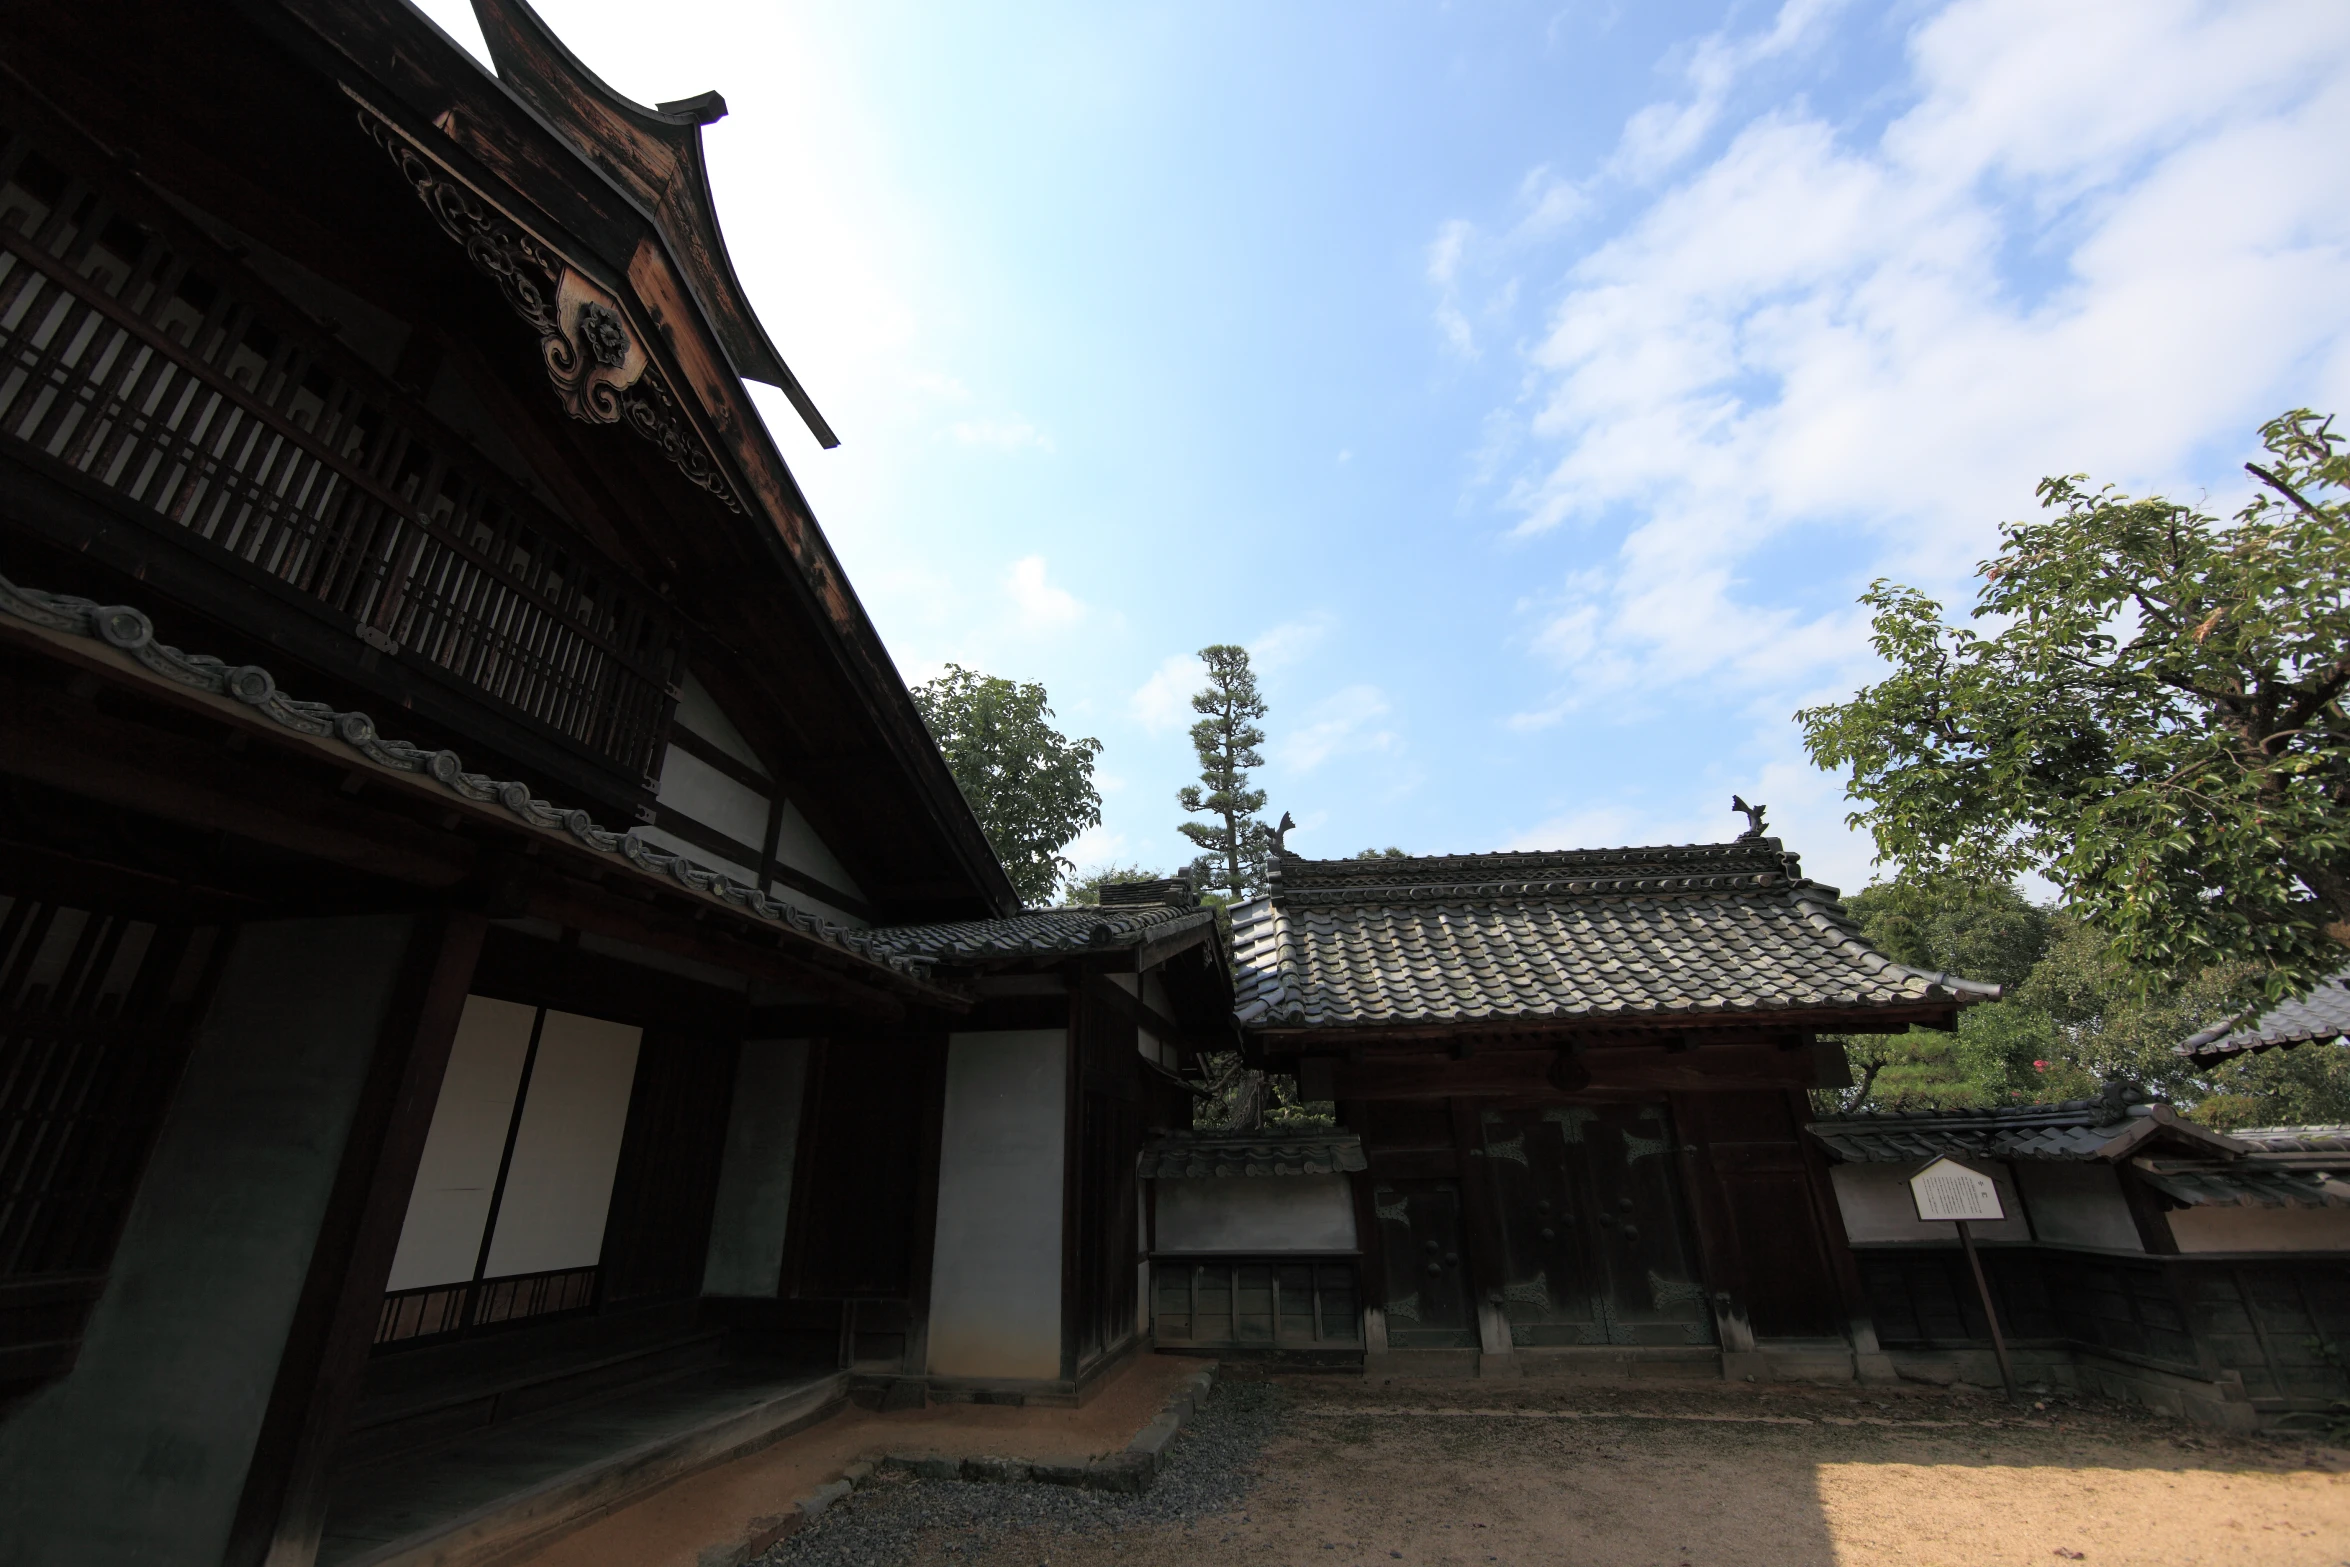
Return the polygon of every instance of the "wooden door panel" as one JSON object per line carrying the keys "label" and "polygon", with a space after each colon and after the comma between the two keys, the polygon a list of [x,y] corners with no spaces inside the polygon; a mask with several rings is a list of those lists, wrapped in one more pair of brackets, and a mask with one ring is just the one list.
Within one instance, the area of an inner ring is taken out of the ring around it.
{"label": "wooden door panel", "polygon": [[1528,1109],[1488,1109],[1481,1118],[1483,1156],[1503,1244],[1502,1306],[1517,1344],[1693,1344],[1713,1342],[1712,1313],[1694,1271],[1672,1153],[1676,1142],[1662,1104],[1601,1104]]}
{"label": "wooden door panel", "polygon": [[1460,1187],[1454,1181],[1381,1181],[1373,1193],[1385,1268],[1387,1335],[1390,1348],[1474,1348],[1479,1344],[1465,1259]]}

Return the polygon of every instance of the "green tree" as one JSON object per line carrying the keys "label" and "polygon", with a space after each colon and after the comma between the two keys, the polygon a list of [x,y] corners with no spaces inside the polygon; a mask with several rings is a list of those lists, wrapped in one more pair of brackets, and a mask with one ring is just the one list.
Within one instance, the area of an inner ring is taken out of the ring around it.
{"label": "green tree", "polygon": [[[1909,966],[2015,987],[2041,958],[2049,941],[2050,914],[2027,900],[2011,883],[1942,876],[1910,878],[1869,887],[1846,901],[1848,910],[1872,947]],[[1851,1109],[1869,1103],[1908,1108],[1975,1106],[2011,1098],[2005,1062],[2018,1056],[2018,1023],[2030,1042],[2019,1049],[2025,1061],[2039,1054],[2042,1032],[2007,1002],[1974,1005],[1961,1013],[1957,1033],[1918,1029],[1898,1035],[1840,1035],[1857,1077],[1853,1088],[1835,1096],[1836,1107]]]}
{"label": "green tree", "polygon": [[2107,934],[2073,915],[2032,906],[2014,887],[1951,877],[1915,877],[1867,889],[1847,903],[1866,940],[1900,962],[2003,984],[2006,995],[1962,1010],[1954,1033],[1917,1029],[1903,1034],[1842,1036],[1857,1075],[1854,1088],[1823,1100],[1823,1107],[1956,1108],[2089,1097],[2109,1081],[2121,1080],[2186,1106],[2201,1105],[2213,1088],[2174,1047],[2197,1030],[2229,1015],[2246,976],[2223,965],[2208,966],[2176,985],[2160,984],[2125,960]]}
{"label": "green tree", "polygon": [[2312,1043],[2240,1057],[2210,1072],[2209,1091],[2193,1110],[2195,1119],[2222,1130],[2261,1125],[2350,1125],[2350,1046]]}
{"label": "green tree", "polygon": [[1358,852],[1352,857],[1357,860],[1401,859],[1410,857],[1401,848],[1391,846],[1384,849],[1368,848]]}
{"label": "green tree", "polygon": [[1101,819],[1101,800],[1092,778],[1101,743],[1095,738],[1068,740],[1048,721],[1054,716],[1042,684],[1021,684],[949,664],[941,676],[912,689],[912,694],[951,771],[1024,904],[1049,903],[1062,877],[1075,869],[1058,851]]}
{"label": "green tree", "polygon": [[1194,1129],[1226,1132],[1305,1131],[1335,1127],[1335,1104],[1328,1101],[1306,1101],[1300,1098],[1297,1080],[1290,1074],[1268,1073],[1249,1067],[1237,1051],[1211,1052],[1201,1059],[1210,1090],[1208,1097],[1194,1101]]}
{"label": "green tree", "polygon": [[2062,889],[2069,907],[2110,937],[2116,961],[2174,991],[2218,971],[2271,998],[2301,993],[2343,964],[2350,938],[2350,610],[2350,463],[2328,421],[2298,410],[2263,427],[2268,463],[2246,464],[2263,488],[2229,525],[2164,498],[2133,499],[2075,477],[2044,480],[2038,490],[2049,520],[2004,526],[1999,555],[1982,565],[1973,616],[1984,632],[1944,624],[1941,606],[1916,590],[1880,581],[1869,590],[1874,644],[1892,672],[1848,701],[1797,714],[1816,764],[1849,772],[1847,788],[1883,859],[1916,874],[1947,872],[1995,882],[2035,869]]}
{"label": "green tree", "polygon": [[1201,649],[1198,655],[1207,669],[1209,683],[1190,700],[1195,712],[1203,715],[1190,732],[1201,770],[1201,783],[1182,787],[1177,798],[1185,812],[1207,816],[1208,822],[1182,822],[1178,829],[1204,852],[1198,864],[1203,886],[1220,888],[1235,902],[1261,888],[1272,834],[1258,815],[1268,799],[1264,791],[1249,788],[1251,770],[1263,764],[1259,748],[1266,737],[1255,721],[1267,714],[1244,646],[1218,644]]}

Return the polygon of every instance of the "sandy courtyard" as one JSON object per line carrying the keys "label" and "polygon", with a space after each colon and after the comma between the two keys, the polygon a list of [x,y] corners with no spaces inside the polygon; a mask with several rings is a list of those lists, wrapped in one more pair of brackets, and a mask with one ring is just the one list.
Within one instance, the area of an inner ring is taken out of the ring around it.
{"label": "sandy courtyard", "polygon": [[1054,1526],[926,1533],[913,1561],[1008,1567],[1196,1567],[1202,1563],[1377,1567],[1387,1564],[1604,1564],[1610,1567],[2005,1567],[2079,1560],[2108,1567],[2254,1563],[2269,1567],[2350,1567],[2350,1455],[2276,1438],[2226,1438],[2120,1406],[2053,1401],[2045,1411],[2012,1411],[1983,1396],[1903,1389],[1855,1395],[1850,1389],[1553,1383],[1385,1382],[1302,1377],[1282,1379],[1283,1409],[1241,1505],[1190,1520],[1072,1533]]}

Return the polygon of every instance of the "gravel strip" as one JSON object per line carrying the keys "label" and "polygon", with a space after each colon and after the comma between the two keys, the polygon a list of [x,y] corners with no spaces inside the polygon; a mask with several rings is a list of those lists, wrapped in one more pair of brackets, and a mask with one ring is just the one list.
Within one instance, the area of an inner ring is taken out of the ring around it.
{"label": "gravel strip", "polygon": [[997,1484],[923,1479],[885,1472],[759,1559],[759,1567],[899,1567],[930,1545],[952,1555],[978,1555],[1012,1533],[1043,1529],[1075,1534],[1096,1534],[1189,1521],[1230,1511],[1241,1503],[1256,1482],[1258,1456],[1282,1418],[1283,1394],[1270,1383],[1218,1381],[1207,1402],[1169,1447],[1166,1465],[1148,1490],[1130,1495],[1059,1485],[1028,1483]]}

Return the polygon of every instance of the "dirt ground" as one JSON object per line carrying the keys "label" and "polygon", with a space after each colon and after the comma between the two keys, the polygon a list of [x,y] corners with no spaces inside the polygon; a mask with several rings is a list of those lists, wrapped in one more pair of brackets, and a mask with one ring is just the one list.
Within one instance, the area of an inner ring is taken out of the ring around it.
{"label": "dirt ground", "polygon": [[1007,1455],[1036,1459],[1081,1461],[1118,1451],[1162,1409],[1180,1381],[1204,1363],[1173,1356],[1145,1355],[1126,1367],[1079,1409],[1055,1409],[949,1403],[886,1414],[854,1408],[741,1459],[704,1471],[564,1537],[530,1558],[531,1567],[693,1567],[703,1548],[738,1538],[754,1517],[785,1512],[795,1499],[838,1477],[845,1466],[862,1455],[885,1453],[952,1456]]}
{"label": "dirt ground", "polygon": [[2282,1439],[2225,1437],[2120,1405],[2060,1399],[2020,1412],[1987,1395],[1939,1391],[1520,1382],[1416,1382],[1303,1377],[1281,1379],[1290,1404],[1247,1501],[1228,1515],[1107,1535],[1034,1530],[988,1542],[932,1541],[916,1560],[1005,1567],[1198,1567],[1202,1562],[1307,1567],[1384,1567],[1388,1562],[1648,1567],[1988,1567],[2080,1561],[2114,1567],[2255,1563],[2268,1567],[2350,1567],[2350,1454]]}

